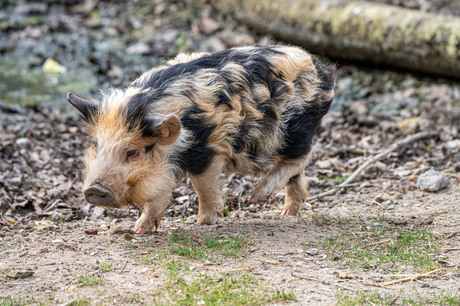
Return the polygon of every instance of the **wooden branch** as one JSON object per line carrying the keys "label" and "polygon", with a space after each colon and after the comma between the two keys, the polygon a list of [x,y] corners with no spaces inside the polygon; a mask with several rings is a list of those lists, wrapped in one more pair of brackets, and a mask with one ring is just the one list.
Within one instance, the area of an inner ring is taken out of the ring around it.
{"label": "wooden branch", "polygon": [[391,239],[387,239],[382,241],[372,243],[367,246],[373,246],[383,244],[390,242],[391,242]]}
{"label": "wooden branch", "polygon": [[443,248],[440,250],[444,252],[455,251],[459,251],[460,249],[460,247],[455,247],[451,248]]}
{"label": "wooden branch", "polygon": [[374,2],[339,0],[325,2],[321,1],[287,0],[278,1],[270,0],[214,0],[213,6],[232,15],[236,20],[262,34],[269,34],[282,41],[301,46],[312,52],[338,59],[380,64],[421,72],[460,78],[460,18],[453,16],[443,16]]}
{"label": "wooden branch", "polygon": [[411,135],[395,143],[386,150],[379,154],[373,157],[368,160],[356,170],[352,174],[349,178],[339,185],[334,187],[327,191],[314,196],[306,198],[306,203],[311,203],[324,197],[333,195],[345,186],[351,183],[356,180],[359,175],[372,164],[386,156],[392,152],[408,144],[416,141],[422,139],[434,136],[438,133],[434,131],[427,131]]}
{"label": "wooden branch", "polygon": [[440,272],[443,269],[438,269],[426,273],[424,274],[417,275],[404,278],[397,280],[384,283],[383,286],[387,286],[403,282],[405,282],[419,279],[429,277],[433,274]]}
{"label": "wooden branch", "polygon": [[246,260],[243,261],[247,262],[259,262],[268,264],[277,265],[280,263],[276,262],[275,262],[262,259],[250,259]]}

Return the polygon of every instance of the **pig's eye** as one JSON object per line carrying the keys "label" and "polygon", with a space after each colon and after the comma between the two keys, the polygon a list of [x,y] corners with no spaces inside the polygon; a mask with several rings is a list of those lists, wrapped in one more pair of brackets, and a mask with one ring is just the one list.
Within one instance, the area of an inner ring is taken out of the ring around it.
{"label": "pig's eye", "polygon": [[133,150],[128,150],[126,153],[126,162],[128,162],[132,160],[138,156],[139,154],[139,150],[137,149],[131,149]]}

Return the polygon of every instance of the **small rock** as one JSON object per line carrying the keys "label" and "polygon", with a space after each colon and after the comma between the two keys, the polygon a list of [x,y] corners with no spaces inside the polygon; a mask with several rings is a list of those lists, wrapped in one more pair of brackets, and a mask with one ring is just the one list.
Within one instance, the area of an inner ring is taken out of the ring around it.
{"label": "small rock", "polygon": [[24,279],[29,277],[33,275],[35,273],[32,271],[13,271],[9,273],[8,272],[7,277],[15,279]]}
{"label": "small rock", "polygon": [[448,177],[441,173],[433,169],[431,169],[420,175],[417,181],[417,188],[424,191],[436,192],[447,187],[449,183],[449,181]]}
{"label": "small rock", "polygon": [[314,256],[318,254],[318,250],[316,249],[309,249],[304,252],[307,253],[309,255]]}
{"label": "small rock", "polygon": [[125,233],[125,235],[124,233],[122,237],[125,241],[126,240],[130,241],[134,239],[133,235],[129,234],[130,233]]}
{"label": "small rock", "polygon": [[162,35],[162,39],[167,43],[172,43],[179,33],[176,29],[167,29],[169,30],[165,30]]}
{"label": "small rock", "polygon": [[207,35],[209,35],[220,29],[221,25],[214,20],[214,19],[207,17],[203,17],[202,19],[201,17],[200,31],[203,33]]}
{"label": "small rock", "polygon": [[385,263],[381,265],[380,264],[379,269],[386,271],[390,270],[393,266],[393,263]]}
{"label": "small rock", "polygon": [[45,247],[40,249],[39,249],[38,253],[41,254],[48,253],[49,252],[49,248]]}
{"label": "small rock", "polygon": [[348,271],[344,272],[342,272],[334,271],[333,273],[337,278],[344,279],[351,279],[352,277]]}
{"label": "small rock", "polygon": [[414,133],[421,124],[422,122],[422,118],[418,117],[414,117],[412,118],[408,118],[403,121],[400,125],[400,130],[405,134],[409,134]]}
{"label": "small rock", "polygon": [[89,235],[96,235],[98,234],[98,230],[96,229],[89,229],[85,230],[85,233]]}
{"label": "small rock", "polygon": [[130,46],[126,49],[126,52],[129,54],[141,54],[139,55],[147,54],[151,52],[151,48],[145,43],[141,42],[139,42],[135,44]]}
{"label": "small rock", "polygon": [[11,270],[11,269],[8,265],[4,263],[0,263],[0,271],[6,272],[7,271]]}
{"label": "small rock", "polygon": [[29,142],[29,139],[27,138],[18,138],[15,142],[15,144],[21,147],[25,147]]}
{"label": "small rock", "polygon": [[124,73],[120,66],[116,65],[114,65],[107,73],[107,75],[115,85],[119,85],[122,83],[124,75]]}
{"label": "small rock", "polygon": [[93,211],[92,215],[91,216],[91,220],[95,220],[99,218],[104,215],[105,210],[104,208],[97,206],[96,206]]}
{"label": "small rock", "polygon": [[447,145],[448,149],[452,149],[451,150],[460,148],[460,139],[457,139],[449,141],[448,140]]}
{"label": "small rock", "polygon": [[195,215],[192,215],[187,218],[186,217],[185,223],[191,224],[196,222],[197,220],[197,215],[193,214]]}
{"label": "small rock", "polygon": [[112,223],[110,226],[110,232],[113,234],[120,234],[125,233],[125,230],[121,228],[121,227],[117,225]]}
{"label": "small rock", "polygon": [[56,239],[51,241],[53,242],[51,243],[61,243],[65,242],[61,239]]}
{"label": "small rock", "polygon": [[239,213],[238,211],[234,211],[236,212],[232,212],[230,215],[230,218],[233,219],[239,219],[240,217]]}
{"label": "small rock", "polygon": [[381,193],[376,196],[375,196],[373,200],[379,203],[382,203],[386,201],[390,201],[391,203],[391,200],[389,195],[384,193]]}

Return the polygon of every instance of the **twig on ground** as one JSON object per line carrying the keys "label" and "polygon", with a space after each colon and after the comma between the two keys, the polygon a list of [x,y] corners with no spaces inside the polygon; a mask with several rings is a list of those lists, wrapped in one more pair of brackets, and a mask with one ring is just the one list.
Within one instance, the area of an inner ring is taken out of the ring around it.
{"label": "twig on ground", "polygon": [[384,240],[377,242],[372,243],[367,246],[373,246],[383,244],[389,242],[391,242],[391,239],[387,239],[385,240]]}
{"label": "twig on ground", "polygon": [[424,274],[416,275],[404,278],[401,279],[388,282],[382,284],[383,286],[387,286],[399,283],[404,282],[415,280],[427,277],[430,277],[431,275],[441,271],[443,269],[438,269],[426,273]]}
{"label": "twig on ground", "polygon": [[[291,275],[300,279],[314,281],[318,282],[322,282],[323,283],[324,281],[320,279],[312,277],[305,276],[298,274],[300,273],[292,272]],[[329,283],[327,282],[327,284],[331,284]]]}
{"label": "twig on ground", "polygon": [[460,250],[460,247],[454,247],[452,248],[443,248],[441,249],[443,252],[456,251]]}
{"label": "twig on ground", "polygon": [[207,266],[197,266],[197,268],[202,268],[214,271],[218,273],[228,273],[244,271],[251,271],[254,269],[250,268],[246,267],[247,268],[241,268],[226,270],[221,270],[215,267]]}
{"label": "twig on ground", "polygon": [[343,188],[351,183],[356,180],[359,175],[372,164],[396,150],[406,145],[415,141],[433,136],[438,133],[434,131],[427,131],[411,135],[395,143],[386,150],[379,154],[369,159],[355,171],[342,183],[325,192],[319,194],[315,196],[309,197],[306,199],[306,203],[310,203],[322,198],[333,195]]}
{"label": "twig on ground", "polygon": [[270,264],[277,265],[280,263],[278,262],[269,261],[262,259],[250,259],[246,260],[243,261],[247,262],[260,262]]}
{"label": "twig on ground", "polygon": [[150,269],[146,270],[143,274],[146,274],[148,272],[152,272],[162,267],[171,262],[175,260],[176,259],[171,259],[169,260],[168,260],[165,262]]}
{"label": "twig on ground", "polygon": [[120,270],[121,273],[124,269],[128,260],[129,259],[126,259],[123,264]]}

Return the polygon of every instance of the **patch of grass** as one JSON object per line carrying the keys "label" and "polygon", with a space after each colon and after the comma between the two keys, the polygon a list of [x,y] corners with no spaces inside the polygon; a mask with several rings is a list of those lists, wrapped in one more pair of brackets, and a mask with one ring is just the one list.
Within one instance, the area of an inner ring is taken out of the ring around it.
{"label": "patch of grass", "polygon": [[339,177],[331,178],[327,178],[327,182],[331,184],[340,184],[347,180],[349,177],[350,176],[347,176],[343,177]]}
{"label": "patch of grass", "polygon": [[0,248],[5,248],[7,244],[7,242],[0,244]]}
{"label": "patch of grass", "polygon": [[313,221],[316,223],[320,223],[321,224],[326,223],[326,224],[330,222],[331,222],[330,218],[329,218],[326,216],[321,214],[319,215],[313,215],[311,216]]}
{"label": "patch of grass", "polygon": [[375,220],[379,222],[388,222],[393,220],[394,218],[392,216],[388,216],[384,214],[381,214],[379,213],[376,218]]}
{"label": "patch of grass", "polygon": [[225,217],[229,216],[229,209],[226,196],[225,194],[224,199],[224,207],[222,211],[222,216]]}
{"label": "patch of grass", "polygon": [[129,242],[125,242],[125,247],[129,249],[134,249],[138,248],[138,246],[134,244]]}
{"label": "patch of grass", "polygon": [[150,252],[154,254],[137,259],[140,263],[147,264],[152,264],[157,265],[161,264],[166,261],[170,258],[170,253],[166,250],[159,250],[159,252],[156,251],[158,250],[152,249],[151,248]]}
{"label": "patch of grass", "polygon": [[93,286],[97,285],[102,284],[104,283],[104,279],[101,277],[97,275],[93,275],[91,276],[86,273],[84,274],[79,276],[78,279],[79,284],[81,287],[88,286]]}
{"label": "patch of grass", "polygon": [[111,263],[101,263],[99,266],[99,270],[104,271],[115,271],[116,269],[116,267]]}
{"label": "patch of grass", "polygon": [[72,306],[86,306],[91,305],[91,299],[87,298],[88,297],[84,297],[82,298],[78,298],[74,300],[65,305]]}
{"label": "patch of grass", "polygon": [[170,249],[171,253],[191,258],[200,259],[206,259],[211,260],[214,253],[218,252],[222,255],[236,258],[240,257],[242,248],[247,244],[247,238],[243,235],[230,235],[226,237],[218,237],[211,234],[202,237],[194,238],[183,232],[176,232],[171,234],[170,241],[174,244]]}
{"label": "patch of grass", "polygon": [[396,294],[390,294],[374,292],[362,292],[352,293],[340,291],[336,294],[338,299],[337,304],[345,306],[352,305],[392,305],[396,304],[407,305],[460,305],[460,294],[444,293],[428,295],[417,294],[400,296]]}
{"label": "patch of grass", "polygon": [[0,297],[0,306],[20,306],[33,304],[36,302],[33,300],[25,300],[20,298],[16,298],[9,296],[5,297]]}
{"label": "patch of grass", "polygon": [[215,250],[222,250],[222,255],[237,258],[240,256],[240,252],[242,248],[247,242],[247,237],[240,235],[228,236],[224,238],[219,238],[215,236],[211,235],[209,236],[205,236],[202,240],[204,245],[209,248]]}
{"label": "patch of grass", "polygon": [[191,237],[183,233],[173,233],[170,238],[170,241],[176,245],[171,246],[170,251],[172,254],[176,254],[187,257],[191,258],[200,259],[208,258],[207,254],[203,250],[199,241],[192,240]]}
{"label": "patch of grass", "polygon": [[182,275],[187,274],[191,272],[190,266],[186,263],[182,261],[178,261],[174,261],[168,262],[165,266],[168,276],[170,280],[177,279]]}
{"label": "patch of grass", "polygon": [[376,225],[371,227],[362,225],[360,228],[361,231],[354,235],[350,235],[349,231],[337,235],[331,236],[323,244],[323,248],[330,250],[334,254],[333,258],[345,260],[350,267],[366,267],[369,265],[378,265],[390,262],[396,264],[412,265],[416,271],[427,271],[435,269],[441,266],[436,261],[438,252],[434,245],[436,237],[433,233],[425,229],[421,230],[417,229],[409,230],[397,228],[393,229],[384,224],[377,223]]}
{"label": "patch of grass", "polygon": [[346,224],[347,220],[340,216],[338,216],[335,218],[337,223],[342,224]]}
{"label": "patch of grass", "polygon": [[129,303],[141,303],[142,301],[142,297],[140,293],[138,292],[135,293],[133,293],[130,295],[132,296],[127,299],[128,304]]}
{"label": "patch of grass", "polygon": [[381,294],[377,292],[362,292],[360,291],[355,294],[350,294],[349,292],[339,291],[337,294],[338,302],[337,300],[337,305],[341,306],[356,305],[390,305],[394,303],[397,299],[397,295],[391,294],[393,295],[387,294]]}
{"label": "patch of grass", "polygon": [[172,301],[173,304],[184,305],[218,305],[241,305],[245,304],[254,305],[259,305],[265,303],[270,303],[279,302],[285,300],[295,300],[295,295],[291,292],[286,292],[282,290],[271,291],[267,288],[260,284],[254,276],[250,274],[239,274],[237,275],[214,276],[200,275],[190,280],[180,277],[171,279],[166,286],[166,288],[162,287],[160,292],[162,296],[158,296],[158,304],[162,304],[162,298],[165,298],[164,293],[167,293],[168,301]]}

